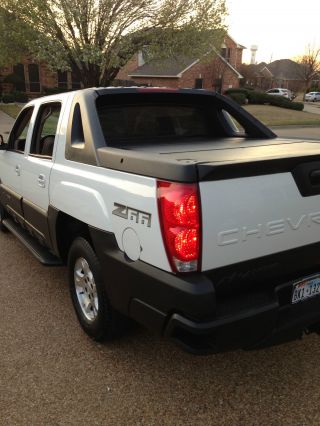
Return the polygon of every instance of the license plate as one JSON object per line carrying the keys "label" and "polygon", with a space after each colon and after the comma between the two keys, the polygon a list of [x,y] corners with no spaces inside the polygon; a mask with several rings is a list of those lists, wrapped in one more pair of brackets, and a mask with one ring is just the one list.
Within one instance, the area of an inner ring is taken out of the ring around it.
{"label": "license plate", "polygon": [[320,273],[306,278],[297,282],[293,283],[293,288],[292,303],[294,304],[316,296],[320,294]]}

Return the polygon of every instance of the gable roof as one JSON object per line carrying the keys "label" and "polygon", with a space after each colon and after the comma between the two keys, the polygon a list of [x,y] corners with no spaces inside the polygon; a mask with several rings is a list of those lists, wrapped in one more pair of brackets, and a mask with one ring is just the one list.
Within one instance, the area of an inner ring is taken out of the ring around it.
{"label": "gable roof", "polygon": [[[195,65],[201,61],[194,58],[190,59],[184,58],[176,58],[178,59],[171,58],[173,59],[158,60],[154,60],[147,63],[139,67],[134,71],[129,74],[129,77],[169,78],[181,78],[183,73],[185,72]],[[222,61],[236,74],[239,79],[244,77],[224,58],[219,54],[216,56]]]}
{"label": "gable roof", "polygon": [[161,60],[153,60],[139,67],[134,71],[129,74],[130,77],[152,77],[175,78],[180,78],[183,73],[184,72],[194,65],[199,62],[200,59],[183,57],[177,58],[172,58]]}
{"label": "gable roof", "polygon": [[298,80],[302,78],[303,74],[301,69],[301,65],[289,59],[280,59],[282,60],[277,60],[267,65],[268,70],[272,73],[275,78],[282,78],[288,80]]}
{"label": "gable roof", "polygon": [[[181,78],[183,73],[184,73],[188,70],[195,65],[200,62],[200,59],[195,57],[191,57],[179,56],[181,57],[158,60],[152,60],[140,66],[130,73],[129,76],[130,77],[168,78]],[[222,61],[236,74],[239,79],[243,77],[230,63],[217,52],[217,57]],[[226,38],[228,38],[235,43],[238,49],[245,49],[245,47],[237,44],[231,36],[227,33]]]}

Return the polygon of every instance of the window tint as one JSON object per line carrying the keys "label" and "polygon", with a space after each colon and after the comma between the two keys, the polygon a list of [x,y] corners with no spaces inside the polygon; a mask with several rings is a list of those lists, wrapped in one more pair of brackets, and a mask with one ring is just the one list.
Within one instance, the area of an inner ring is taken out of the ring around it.
{"label": "window tint", "polygon": [[22,153],[24,152],[27,135],[29,128],[32,115],[33,111],[33,107],[26,109],[22,111],[17,120],[12,130],[9,141],[9,149]]}
{"label": "window tint", "polygon": [[79,103],[78,102],[75,106],[73,114],[72,122],[71,139],[71,143],[72,147],[77,148],[83,149],[85,145],[84,134],[82,120],[81,111]]}
{"label": "window tint", "polygon": [[205,110],[200,107],[179,105],[173,106],[165,104],[163,105],[127,105],[114,107],[108,106],[98,111],[102,129],[108,144],[123,140],[137,139],[164,138],[172,137],[176,138],[201,137],[205,137],[210,135],[210,120]]}
{"label": "window tint", "polygon": [[39,111],[38,116],[35,127],[30,153],[31,154],[43,156],[52,158],[54,144],[61,108],[61,103],[49,103],[41,106]]}

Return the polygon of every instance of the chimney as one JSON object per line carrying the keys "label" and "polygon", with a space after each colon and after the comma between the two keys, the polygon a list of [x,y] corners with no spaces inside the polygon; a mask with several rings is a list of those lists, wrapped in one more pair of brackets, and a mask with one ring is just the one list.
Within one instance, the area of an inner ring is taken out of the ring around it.
{"label": "chimney", "polygon": [[139,67],[145,64],[145,62],[143,57],[143,53],[144,52],[140,51],[138,53],[138,65]]}

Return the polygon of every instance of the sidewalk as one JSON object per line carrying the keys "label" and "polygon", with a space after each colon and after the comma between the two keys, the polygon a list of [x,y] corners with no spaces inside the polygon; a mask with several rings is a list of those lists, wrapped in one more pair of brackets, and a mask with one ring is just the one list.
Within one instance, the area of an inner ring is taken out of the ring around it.
{"label": "sidewalk", "polygon": [[4,112],[0,111],[0,134],[3,135],[5,141],[7,140],[9,133],[12,127],[15,120],[6,114]]}

